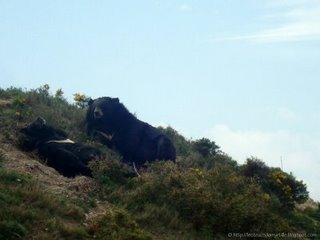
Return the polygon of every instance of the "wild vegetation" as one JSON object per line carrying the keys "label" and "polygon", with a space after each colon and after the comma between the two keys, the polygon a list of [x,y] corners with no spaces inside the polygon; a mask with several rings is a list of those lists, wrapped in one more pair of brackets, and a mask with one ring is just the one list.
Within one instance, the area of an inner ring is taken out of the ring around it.
{"label": "wild vegetation", "polygon": [[[86,201],[71,199],[47,191],[30,175],[16,172],[0,167],[0,205],[5,207],[0,207],[0,239],[162,239],[225,239],[228,233],[291,233],[312,234],[314,239],[320,232],[320,206],[301,208],[296,207],[308,200],[308,192],[305,184],[297,179],[290,173],[283,172],[280,168],[269,167],[259,159],[251,158],[242,166],[220,149],[216,143],[208,139],[188,140],[172,128],[159,128],[173,140],[177,151],[177,163],[159,161],[148,165],[140,170],[140,178],[135,175],[131,168],[121,162],[121,156],[87,137],[84,130],[84,119],[86,104],[88,97],[82,94],[75,94],[75,104],[70,104],[64,97],[61,89],[54,94],[50,94],[48,84],[37,89],[25,91],[18,88],[0,89],[0,136],[14,146],[19,146],[17,130],[41,115],[51,124],[66,131],[71,139],[84,142],[97,147],[105,153],[105,159],[90,163],[98,187],[91,190]],[[85,217],[98,208],[102,209],[101,214],[89,219]],[[1,153],[0,161],[14,161]]]}

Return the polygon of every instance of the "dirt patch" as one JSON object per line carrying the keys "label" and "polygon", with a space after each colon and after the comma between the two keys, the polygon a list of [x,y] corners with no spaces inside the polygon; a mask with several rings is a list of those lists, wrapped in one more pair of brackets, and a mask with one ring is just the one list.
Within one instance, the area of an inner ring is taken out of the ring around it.
{"label": "dirt patch", "polygon": [[10,100],[0,99],[0,108],[6,108],[11,106],[13,102],[11,101],[13,100]]}
{"label": "dirt patch", "polygon": [[297,204],[296,207],[298,209],[302,211],[308,208],[313,209],[317,209],[319,205],[319,202],[317,202],[309,198],[305,203],[301,204]]}
{"label": "dirt patch", "polygon": [[36,179],[39,184],[43,186],[46,191],[49,191],[59,195],[61,194],[67,197],[72,197],[79,198],[84,200],[88,199],[89,192],[93,191],[97,186],[96,182],[91,178],[83,176],[78,176],[74,178],[69,178],[65,177],[60,174],[54,169],[40,162],[39,158],[34,154],[25,153],[14,146],[10,143],[8,143],[0,139],[0,151],[4,153],[6,160],[4,163],[4,167],[8,169],[13,170],[20,173],[33,175],[31,176]]}
{"label": "dirt patch", "polygon": [[111,208],[111,205],[107,202],[99,202],[98,200],[96,207],[90,210],[85,216],[85,225],[87,225],[87,226],[91,224],[96,220],[101,218],[107,213],[107,209]]}

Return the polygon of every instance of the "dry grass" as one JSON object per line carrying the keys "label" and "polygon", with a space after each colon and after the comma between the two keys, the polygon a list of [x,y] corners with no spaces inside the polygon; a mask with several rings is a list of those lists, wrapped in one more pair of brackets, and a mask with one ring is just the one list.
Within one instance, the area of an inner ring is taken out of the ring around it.
{"label": "dry grass", "polygon": [[0,108],[6,108],[11,106],[13,102],[11,101],[13,100],[10,100],[0,99]]}
{"label": "dry grass", "polygon": [[317,209],[319,205],[319,203],[309,198],[305,203],[301,204],[297,204],[296,207],[298,209],[303,211],[304,210],[309,208],[312,209]]}
{"label": "dry grass", "polygon": [[88,194],[92,191],[96,189],[97,185],[95,181],[91,178],[83,176],[78,176],[74,178],[68,178],[61,175],[54,169],[41,163],[37,157],[33,154],[24,153],[15,147],[11,144],[7,143],[2,139],[0,137],[0,151],[4,152],[5,156],[8,160],[3,163],[4,167],[9,170],[13,170],[19,173],[32,175],[35,180],[41,185],[43,186],[45,190],[60,195],[67,197],[75,198],[83,200],[88,200]]}

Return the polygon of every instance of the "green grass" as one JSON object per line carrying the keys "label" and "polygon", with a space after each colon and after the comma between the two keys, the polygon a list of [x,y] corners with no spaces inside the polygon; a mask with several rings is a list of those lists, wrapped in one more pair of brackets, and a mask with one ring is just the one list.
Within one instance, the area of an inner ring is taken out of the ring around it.
{"label": "green grass", "polygon": [[[89,236],[82,223],[84,219],[84,211],[73,203],[63,198],[58,197],[50,193],[44,191],[30,175],[22,174],[12,171],[7,170],[0,166],[0,239],[71,239],[85,239]],[[0,151],[0,161],[2,162],[11,159],[5,159],[4,154]]]}
{"label": "green grass", "polygon": [[43,191],[31,177],[26,175],[20,174],[0,168],[0,239],[19,239],[24,238],[43,239],[43,235],[48,239],[85,239],[88,235],[86,229],[81,225],[84,218],[84,212],[74,204],[51,194]]}
{"label": "green grass", "polygon": [[[114,207],[110,204],[106,212],[97,218],[90,221],[88,225],[84,226],[85,215],[85,211],[91,210],[85,204],[56,195],[44,190],[31,176],[10,171],[0,167],[0,239],[53,239],[73,239],[77,240],[86,239],[133,239],[140,240],[151,239],[150,236],[141,229],[126,210]],[[0,153],[0,160],[5,161],[4,157]]]}

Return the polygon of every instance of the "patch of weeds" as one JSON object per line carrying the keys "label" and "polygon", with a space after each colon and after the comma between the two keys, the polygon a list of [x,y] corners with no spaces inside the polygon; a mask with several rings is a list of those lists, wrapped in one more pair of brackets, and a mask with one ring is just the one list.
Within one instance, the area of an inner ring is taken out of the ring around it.
{"label": "patch of weeds", "polygon": [[151,236],[140,228],[136,222],[132,219],[128,213],[124,210],[112,207],[106,209],[106,211],[103,216],[96,218],[98,219],[93,219],[89,226],[89,233],[96,239],[101,240],[105,239],[116,240],[120,239],[127,240],[150,240]]}
{"label": "patch of weeds", "polygon": [[94,178],[98,180],[101,185],[108,190],[114,189],[119,186],[127,184],[129,180],[135,177],[136,177],[136,175],[131,168],[127,165],[120,162],[119,160],[106,156],[106,158],[102,159],[97,160],[99,161],[92,161],[90,164],[90,168],[91,168],[93,172]]}
{"label": "patch of weeds", "polygon": [[27,231],[24,226],[23,226],[19,223],[18,222],[13,220],[8,220],[10,221],[0,221],[0,239],[4,239],[8,240],[15,239],[20,239],[27,235]]}
{"label": "patch of weeds", "polygon": [[47,192],[44,192],[30,176],[6,170],[0,168],[0,239],[17,239],[33,237],[33,239],[44,239],[39,236],[47,236],[46,239],[84,239],[88,236],[86,228],[82,224],[84,217],[84,211],[72,202],[63,198],[59,198]]}
{"label": "patch of weeds", "polygon": [[0,171],[0,181],[2,184],[9,185],[9,184],[11,185],[24,184],[29,182],[31,178],[31,177],[27,175],[23,175],[12,171],[9,171],[2,169]]}
{"label": "patch of weeds", "polygon": [[5,160],[5,155],[1,150],[0,153],[0,167],[2,167],[2,165]]}

